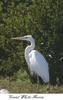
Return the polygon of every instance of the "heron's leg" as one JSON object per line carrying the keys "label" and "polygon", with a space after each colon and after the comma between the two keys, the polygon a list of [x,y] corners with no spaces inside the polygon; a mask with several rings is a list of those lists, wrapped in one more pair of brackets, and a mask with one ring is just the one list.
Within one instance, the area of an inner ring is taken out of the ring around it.
{"label": "heron's leg", "polygon": [[39,76],[37,74],[37,84],[39,84]]}
{"label": "heron's leg", "polygon": [[48,89],[50,93],[50,80],[48,84],[49,89]]}
{"label": "heron's leg", "polygon": [[49,82],[47,87],[47,91],[50,92],[50,82]]}
{"label": "heron's leg", "polygon": [[49,93],[50,91],[51,85],[50,80],[50,76],[49,79],[49,84],[48,82],[49,89]]}
{"label": "heron's leg", "polygon": [[39,76],[37,74],[37,93],[39,90]]}

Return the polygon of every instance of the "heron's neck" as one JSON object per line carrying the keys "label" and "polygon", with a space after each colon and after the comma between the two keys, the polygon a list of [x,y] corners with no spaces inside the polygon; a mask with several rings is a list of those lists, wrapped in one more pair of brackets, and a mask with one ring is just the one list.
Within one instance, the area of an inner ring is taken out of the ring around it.
{"label": "heron's neck", "polygon": [[29,54],[35,47],[35,43],[34,39],[31,43],[31,45],[27,46],[25,50],[25,59],[29,67]]}

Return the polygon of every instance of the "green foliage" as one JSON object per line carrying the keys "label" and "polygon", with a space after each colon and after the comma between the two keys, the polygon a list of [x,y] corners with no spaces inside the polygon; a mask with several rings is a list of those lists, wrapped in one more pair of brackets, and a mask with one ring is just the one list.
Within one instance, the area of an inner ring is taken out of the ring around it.
{"label": "green foliage", "polygon": [[16,74],[15,79],[16,77],[16,82],[19,83],[29,83],[27,84],[31,83],[29,76],[26,71],[21,69],[22,70],[19,70]]}
{"label": "green foliage", "polygon": [[[60,83],[63,83],[62,78],[63,78],[62,69],[63,71],[62,65],[63,67],[63,44],[62,46],[63,38],[63,5],[63,1],[57,0],[5,0],[1,0],[0,3],[0,75],[7,76],[11,76],[16,73],[17,73],[18,70],[17,78],[17,79],[21,79],[22,77],[23,81],[25,77],[24,74],[27,76],[25,72],[23,73],[21,73],[21,75],[19,70],[22,69],[26,69],[27,72],[27,67],[25,68],[26,64],[24,58],[24,50],[26,46],[26,41],[25,43],[21,42],[22,43],[16,43],[16,42],[11,40],[12,37],[21,36],[28,34],[32,34],[35,38],[36,42],[36,48],[43,53],[46,58],[47,59],[49,64],[50,70],[51,83],[58,83],[57,80],[58,79]],[[52,59],[47,55],[51,54],[52,55]],[[44,45],[41,45],[41,44],[43,41]],[[44,37],[42,33],[42,31],[44,33]],[[23,74],[23,78],[22,76]]]}

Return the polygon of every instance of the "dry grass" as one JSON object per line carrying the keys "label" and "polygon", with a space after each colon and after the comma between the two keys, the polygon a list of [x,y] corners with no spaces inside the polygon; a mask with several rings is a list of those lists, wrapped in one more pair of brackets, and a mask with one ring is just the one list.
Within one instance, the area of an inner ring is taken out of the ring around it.
{"label": "dry grass", "polygon": [[12,93],[63,93],[63,86],[53,86],[55,87],[51,86],[50,85],[50,90],[48,89],[48,85],[40,85],[29,83],[19,82],[13,81],[9,81],[9,79],[0,79],[0,88],[4,88],[9,90],[11,94]]}

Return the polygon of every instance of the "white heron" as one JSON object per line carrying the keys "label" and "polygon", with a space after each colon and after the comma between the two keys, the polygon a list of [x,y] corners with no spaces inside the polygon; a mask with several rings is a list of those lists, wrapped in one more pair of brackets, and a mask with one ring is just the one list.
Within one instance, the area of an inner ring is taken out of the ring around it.
{"label": "white heron", "polygon": [[18,41],[25,40],[31,42],[31,45],[27,46],[25,50],[25,59],[27,63],[29,69],[32,75],[33,75],[33,73],[37,75],[37,81],[39,84],[39,80],[38,76],[40,76],[42,80],[46,83],[50,82],[49,81],[49,71],[48,64],[43,55],[36,50],[34,50],[35,48],[35,41],[33,37],[31,36],[33,35],[25,35],[27,36],[19,37],[15,37],[11,39],[16,40],[20,40]]}

